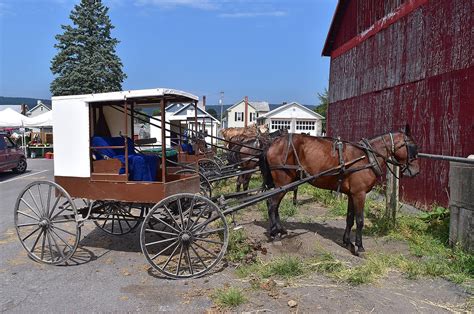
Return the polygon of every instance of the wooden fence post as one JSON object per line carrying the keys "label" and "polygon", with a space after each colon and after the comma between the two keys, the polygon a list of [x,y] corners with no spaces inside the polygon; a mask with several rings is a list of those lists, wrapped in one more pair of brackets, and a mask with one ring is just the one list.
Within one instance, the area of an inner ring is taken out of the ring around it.
{"label": "wooden fence post", "polygon": [[[387,164],[387,168],[386,199],[386,208],[385,217],[389,220],[392,227],[394,227],[396,223],[396,214],[399,207],[399,179],[397,179],[399,176],[399,167],[391,164]],[[391,173],[394,172],[395,176]]]}

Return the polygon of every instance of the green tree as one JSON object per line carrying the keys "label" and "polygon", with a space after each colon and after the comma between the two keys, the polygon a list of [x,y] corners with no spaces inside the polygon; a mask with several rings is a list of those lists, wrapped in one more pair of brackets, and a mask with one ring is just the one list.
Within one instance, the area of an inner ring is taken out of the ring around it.
{"label": "green tree", "polygon": [[51,72],[56,76],[50,86],[51,93],[55,96],[106,92],[122,90],[121,85],[127,74],[123,73],[121,60],[116,54],[115,48],[119,41],[111,36],[111,31],[114,27],[108,15],[108,8],[103,5],[101,0],[83,0],[75,6],[70,15],[73,25],[62,25],[63,33],[56,36],[57,42],[54,47],[59,51],[51,62]]}
{"label": "green tree", "polygon": [[[325,118],[327,117],[327,113],[329,102],[329,96],[327,88],[326,87],[322,93],[317,93],[317,94],[319,101],[319,105],[313,110],[316,112],[321,115]],[[322,126],[323,130],[326,130],[326,120],[323,120]]]}

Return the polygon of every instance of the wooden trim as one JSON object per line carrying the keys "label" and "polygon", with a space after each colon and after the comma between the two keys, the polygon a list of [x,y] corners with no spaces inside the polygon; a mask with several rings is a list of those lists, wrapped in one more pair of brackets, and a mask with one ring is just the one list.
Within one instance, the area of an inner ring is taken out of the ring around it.
{"label": "wooden trim", "polygon": [[357,46],[369,38],[375,35],[395,23],[402,18],[406,16],[415,10],[419,7],[428,3],[428,0],[409,0],[403,4],[399,7],[390,15],[386,18],[383,18],[374,23],[368,30],[356,36],[336,49],[331,52],[331,58],[336,58],[351,49]]}
{"label": "wooden trim", "polygon": [[127,176],[124,174],[103,173],[102,173],[95,173],[91,174],[91,181],[97,181],[116,182],[126,182],[127,180]]}
{"label": "wooden trim", "polygon": [[85,198],[92,200],[109,200],[139,203],[148,203],[153,204],[159,202],[165,197],[180,193],[198,193],[200,188],[200,179],[198,175],[193,176],[187,176],[181,179],[166,183],[156,182],[113,181],[115,182],[98,180],[95,181],[90,178],[72,177],[65,177],[55,176],[55,182],[62,186],[72,197]]}
{"label": "wooden trim", "polygon": [[103,173],[114,174],[118,174],[120,169],[122,168],[122,164],[120,160],[111,158],[113,159],[96,160],[92,162],[92,170],[93,174]]}

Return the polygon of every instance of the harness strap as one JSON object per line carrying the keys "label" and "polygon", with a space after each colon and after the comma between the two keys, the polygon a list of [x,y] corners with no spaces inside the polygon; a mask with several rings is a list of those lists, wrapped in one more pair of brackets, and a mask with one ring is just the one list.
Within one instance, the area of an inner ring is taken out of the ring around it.
{"label": "harness strap", "polygon": [[382,169],[380,164],[369,141],[365,138],[364,137],[361,141],[362,146],[364,151],[368,158],[369,162],[368,166],[373,170],[374,174],[378,177],[382,176]]}

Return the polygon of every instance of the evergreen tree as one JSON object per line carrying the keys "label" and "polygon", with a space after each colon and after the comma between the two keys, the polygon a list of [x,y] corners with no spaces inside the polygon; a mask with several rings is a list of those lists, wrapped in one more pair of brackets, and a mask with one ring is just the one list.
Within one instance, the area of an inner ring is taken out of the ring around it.
{"label": "evergreen tree", "polygon": [[[316,112],[321,115],[325,118],[327,117],[327,113],[329,102],[329,96],[327,88],[326,87],[322,93],[317,93],[317,94],[319,101],[319,105],[313,110]],[[326,130],[326,120],[323,120],[323,130]]]}
{"label": "evergreen tree", "polygon": [[54,47],[59,50],[51,63],[51,72],[56,76],[50,86],[51,93],[55,96],[106,92],[122,90],[121,85],[126,76],[123,72],[120,58],[116,55],[115,48],[119,41],[111,36],[111,31],[114,27],[111,23],[108,13],[108,8],[103,5],[101,0],[81,0],[80,4],[75,6],[70,15],[73,25],[62,25],[63,33],[56,36],[57,43]]}

